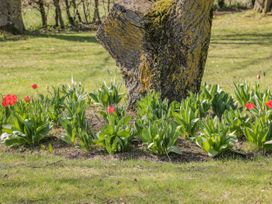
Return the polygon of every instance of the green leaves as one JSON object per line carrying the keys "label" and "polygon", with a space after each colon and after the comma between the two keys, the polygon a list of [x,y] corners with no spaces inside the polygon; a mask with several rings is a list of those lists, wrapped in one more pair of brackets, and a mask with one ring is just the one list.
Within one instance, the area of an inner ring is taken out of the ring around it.
{"label": "green leaves", "polygon": [[215,157],[222,153],[223,152],[231,149],[233,145],[237,142],[237,138],[236,137],[235,132],[230,132],[229,128],[216,117],[213,119],[209,119],[209,118],[204,121],[201,122],[201,134],[196,139],[196,144],[202,148],[205,152],[207,152],[210,157]]}
{"label": "green leaves", "polygon": [[248,141],[256,145],[260,148],[264,149],[265,148],[270,148],[272,144],[271,139],[272,141],[272,125],[271,121],[266,117],[268,116],[263,116],[259,118],[256,118],[255,122],[250,125],[250,127],[246,127],[244,131],[244,133]]}
{"label": "green leaves", "polygon": [[20,103],[15,107],[15,111],[12,112],[9,121],[10,125],[5,126],[4,131],[10,135],[3,142],[8,146],[20,146],[25,145],[33,147],[40,144],[40,143],[48,138],[48,134],[52,127],[52,123],[51,123],[47,114],[46,113],[46,108],[40,103],[37,102],[29,104]]}
{"label": "green leaves", "polygon": [[87,94],[81,84],[74,83],[70,86],[62,86],[62,90],[65,96],[63,101],[64,111],[61,120],[61,124],[65,131],[65,133],[62,137],[63,141],[64,141],[68,144],[74,145],[79,144],[80,147],[84,149],[89,150],[93,141],[94,137],[92,132],[88,125],[86,117],[87,101]]}
{"label": "green leaves", "polygon": [[172,114],[174,118],[176,123],[180,126],[180,130],[183,137],[187,138],[191,138],[195,137],[196,132],[198,131],[200,118],[200,114],[198,110],[191,106],[192,104],[190,100],[186,99],[181,103],[180,107],[179,112],[173,112]]}
{"label": "green leaves", "polygon": [[97,137],[96,144],[101,147],[103,148],[110,154],[127,151],[130,146],[132,137],[133,137],[133,131],[130,126],[131,117],[126,115],[120,117],[119,118],[117,114],[113,114],[108,116],[108,122],[97,135]]}
{"label": "green leaves", "polygon": [[144,97],[138,101],[137,106],[137,113],[138,117],[150,121],[158,119],[168,115],[169,113],[169,102],[166,100],[161,100],[160,95],[159,93],[154,92],[150,92]]}
{"label": "green leaves", "polygon": [[120,102],[123,98],[123,94],[119,93],[120,88],[121,87],[117,85],[113,83],[112,83],[109,85],[107,85],[104,81],[104,83],[101,88],[96,91],[97,92],[91,93],[89,94],[90,98],[97,104],[101,105],[102,107],[106,108],[110,105],[116,105],[120,103]]}
{"label": "green leaves", "polygon": [[180,133],[179,129],[176,124],[172,121],[164,118],[150,122],[146,127],[144,127],[140,137],[144,144],[147,148],[150,151],[155,154],[163,155],[167,155],[171,152],[173,152],[179,154],[181,153],[177,147],[175,146],[177,140],[180,135]]}

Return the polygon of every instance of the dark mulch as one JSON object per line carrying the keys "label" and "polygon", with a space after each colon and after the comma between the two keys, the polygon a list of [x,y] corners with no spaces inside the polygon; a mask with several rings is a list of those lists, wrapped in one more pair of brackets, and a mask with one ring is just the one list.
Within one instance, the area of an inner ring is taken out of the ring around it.
{"label": "dark mulch", "polygon": [[128,152],[119,153],[112,155],[107,154],[104,150],[95,148],[93,148],[89,151],[84,151],[78,147],[70,146],[65,143],[61,140],[53,136],[51,139],[41,146],[31,149],[25,147],[17,148],[8,148],[3,145],[0,145],[0,151],[8,152],[23,153],[40,154],[46,152],[50,155],[49,148],[50,143],[53,147],[53,154],[57,156],[62,156],[69,159],[91,159],[114,160],[143,160],[150,161],[184,163],[182,162],[205,161],[209,159],[207,155],[197,146],[193,143],[189,141],[181,139],[178,142],[178,146],[180,147],[182,154],[170,154],[169,157],[165,156],[154,155],[144,149],[143,145],[136,141]]}

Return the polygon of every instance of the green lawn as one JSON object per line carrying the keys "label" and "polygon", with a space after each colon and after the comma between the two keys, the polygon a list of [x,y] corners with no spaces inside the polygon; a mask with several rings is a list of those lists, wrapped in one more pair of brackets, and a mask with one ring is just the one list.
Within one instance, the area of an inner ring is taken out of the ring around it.
{"label": "green lawn", "polygon": [[[114,159],[106,160],[97,158],[90,160],[71,160],[60,157],[55,157],[45,152],[38,154],[4,152],[0,144],[0,204],[5,203],[232,203],[271,203],[272,197],[272,158],[262,158],[251,161],[240,160],[218,161],[212,161],[201,163],[175,164],[171,163],[134,160],[119,161]],[[29,35],[19,39],[4,40],[0,35],[0,94],[13,93],[23,96],[31,93],[31,83],[39,83],[41,93],[48,86],[69,82],[72,76],[75,80],[80,81],[90,90],[95,89],[104,80],[109,81],[115,79],[121,82],[121,78],[113,60],[95,40],[95,33],[64,33],[52,35]],[[213,25],[213,35],[204,80],[209,83],[217,83],[231,92],[234,81],[247,80],[252,82],[256,81],[256,75],[260,72],[265,72],[266,76],[262,78],[260,83],[266,87],[271,86],[272,68],[272,16],[266,17],[256,16],[249,12],[216,16]]]}
{"label": "green lawn", "polygon": [[42,155],[29,155],[0,153],[1,162],[0,165],[0,203],[117,203],[232,203],[271,203],[272,179],[272,159],[263,159],[252,161],[214,161],[203,163],[192,163],[182,164],[160,163],[130,160],[126,161],[120,161],[114,160],[106,161],[98,159],[92,160],[70,160]]}

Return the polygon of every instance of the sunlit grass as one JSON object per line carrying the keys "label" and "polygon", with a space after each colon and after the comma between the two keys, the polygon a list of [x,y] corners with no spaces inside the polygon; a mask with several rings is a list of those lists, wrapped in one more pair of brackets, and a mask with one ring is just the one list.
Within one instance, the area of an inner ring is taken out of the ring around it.
{"label": "sunlit grass", "polygon": [[252,161],[244,161],[240,160],[228,161],[213,161],[205,163],[176,164],[129,160],[130,161],[118,161],[114,160],[106,161],[96,159],[88,161],[80,160],[65,160],[64,158],[52,157],[44,155],[22,155],[6,153],[0,153],[1,162],[0,165],[0,188],[1,194],[0,199],[0,203],[111,203],[211,203],[270,203],[272,197],[270,193],[272,189],[271,176],[272,163],[271,159],[263,159]]}
{"label": "sunlit grass", "polygon": [[[93,160],[70,160],[60,157],[49,156],[49,153],[41,153],[40,155],[30,154],[7,153],[2,150],[0,144],[0,203],[161,203],[271,203],[272,179],[272,159],[263,159],[251,161],[240,160],[224,161],[211,161],[203,163],[177,164],[131,160],[123,161],[97,159]],[[70,82],[71,77],[81,82],[91,91],[104,81],[116,80],[122,82],[121,77],[114,61],[95,40],[95,33],[65,33],[35,36],[31,35],[4,41],[4,37],[0,36],[0,94],[13,93],[21,96],[35,94],[31,89],[31,83],[39,83],[39,92],[44,92],[48,86]],[[272,67],[272,17],[255,16],[248,12],[214,17],[213,34],[204,78],[204,82],[219,84],[227,90],[232,93],[233,82],[247,80],[251,82],[256,82],[256,74],[261,73],[262,77],[260,82],[265,87],[271,87]]]}

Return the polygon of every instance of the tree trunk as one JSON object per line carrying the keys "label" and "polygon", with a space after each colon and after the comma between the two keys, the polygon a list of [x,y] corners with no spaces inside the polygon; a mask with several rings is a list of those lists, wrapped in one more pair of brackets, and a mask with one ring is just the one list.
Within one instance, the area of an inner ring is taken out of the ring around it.
{"label": "tree trunk", "polygon": [[271,11],[272,9],[272,0],[256,0],[255,2],[254,9],[258,12],[263,13],[267,13]]}
{"label": "tree trunk", "polygon": [[97,37],[101,44],[106,48],[116,61],[118,66],[121,68],[128,92],[129,104],[129,108],[133,108],[136,101],[149,90],[151,89],[161,92],[161,97],[179,101],[186,97],[189,91],[195,92],[199,91],[204,71],[210,40],[212,20],[212,14],[213,0],[157,0],[156,2],[149,0],[119,0],[114,5],[109,15],[102,26],[98,30]]}
{"label": "tree trunk", "polygon": [[99,24],[97,25],[101,24],[101,21],[99,9],[99,0],[94,0],[94,10],[93,23],[95,24]]}
{"label": "tree trunk", "polygon": [[0,0],[0,30],[2,30],[10,32],[15,34],[19,34],[24,32],[25,28],[23,21],[21,9],[21,0]]}
{"label": "tree trunk", "polygon": [[88,21],[89,17],[88,10],[88,5],[87,7],[84,0],[82,2],[84,16],[85,18],[85,23],[88,24],[89,23],[89,19]]}
{"label": "tree trunk", "polygon": [[43,28],[47,28],[47,18],[44,4],[44,0],[38,0],[38,3],[37,1],[39,8],[39,9],[41,16],[42,22],[42,26]]}
{"label": "tree trunk", "polygon": [[72,0],[72,3],[74,8],[74,12],[78,19],[79,23],[82,23],[82,19],[80,14],[78,8],[76,1],[77,0]]}
{"label": "tree trunk", "polygon": [[62,14],[59,0],[53,0],[53,1],[55,8],[55,18],[56,26],[57,28],[59,24],[62,30],[63,29],[65,28],[62,16]]}
{"label": "tree trunk", "polygon": [[74,27],[75,25],[74,19],[71,15],[70,10],[70,5],[68,0],[64,0],[66,11],[67,17],[69,21],[69,24]]}
{"label": "tree trunk", "polygon": [[107,11],[109,14],[110,10],[111,0],[107,0]]}

